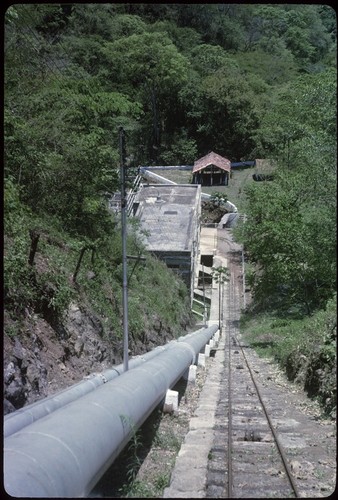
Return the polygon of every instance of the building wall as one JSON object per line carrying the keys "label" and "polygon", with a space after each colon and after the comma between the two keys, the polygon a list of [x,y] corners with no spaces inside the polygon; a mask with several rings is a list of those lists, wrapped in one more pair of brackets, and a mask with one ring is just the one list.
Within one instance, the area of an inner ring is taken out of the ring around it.
{"label": "building wall", "polygon": [[141,226],[148,234],[145,238],[144,244],[148,250],[166,263],[168,267],[181,276],[190,292],[191,304],[192,303],[195,280],[195,275],[198,270],[199,246],[200,236],[201,202],[201,187],[196,185],[167,185],[145,186],[140,192],[138,198],[138,207],[135,215],[140,218]]}

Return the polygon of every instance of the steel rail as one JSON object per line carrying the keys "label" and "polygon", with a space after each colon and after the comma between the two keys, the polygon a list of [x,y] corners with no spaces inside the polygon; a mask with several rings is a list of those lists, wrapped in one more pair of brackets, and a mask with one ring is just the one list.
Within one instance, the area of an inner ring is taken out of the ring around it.
{"label": "steel rail", "polygon": [[[288,479],[296,498],[300,498],[301,495],[297,486],[294,480],[293,475],[288,464],[286,455],[284,450],[281,444],[268,412],[260,391],[243,348],[241,344],[238,340],[235,334],[233,334],[233,337],[242,354],[246,365],[250,374],[251,379],[253,383],[258,397],[268,423],[274,438],[276,445],[284,466]],[[230,341],[230,333],[229,335],[229,371],[231,371],[230,364],[230,352],[231,348]],[[232,295],[235,301],[236,295],[234,291]],[[231,398],[229,393],[229,404],[231,409],[231,404],[230,400]],[[229,491],[230,496],[228,497],[232,498],[232,490]],[[231,420],[231,415],[229,413],[229,424]],[[230,483],[231,489],[232,487],[232,483]],[[230,377],[229,380],[230,383]]]}
{"label": "steel rail", "polygon": [[274,427],[271,419],[269,415],[265,404],[262,397],[254,376],[250,366],[243,349],[240,343],[238,343],[243,355],[246,364],[256,391],[257,395],[259,399],[266,418],[268,422],[273,435],[285,469],[290,483],[295,494],[298,499],[301,495],[296,484],[294,480],[293,475],[288,464],[285,452],[281,444],[276,431]]}

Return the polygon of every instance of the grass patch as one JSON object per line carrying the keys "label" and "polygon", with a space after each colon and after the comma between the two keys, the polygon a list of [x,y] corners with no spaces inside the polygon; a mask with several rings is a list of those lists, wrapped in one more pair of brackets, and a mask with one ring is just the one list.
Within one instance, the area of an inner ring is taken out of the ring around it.
{"label": "grass patch", "polygon": [[[154,446],[168,450],[171,450],[177,452],[179,451],[181,445],[181,441],[175,434],[174,430],[171,429],[166,432],[162,432],[159,430],[156,434],[153,442]],[[176,418],[178,417],[174,417],[172,418]]]}
{"label": "grass patch", "polygon": [[336,318],[337,310],[335,297],[328,302],[326,309],[316,312],[313,316],[300,319],[289,317],[281,317],[267,313],[261,314],[247,312],[242,314],[240,323],[242,336],[261,356],[274,358],[286,373],[289,379],[298,383],[302,386],[309,396],[317,399],[326,414],[334,416],[336,409]]}
{"label": "grass patch", "polygon": [[[53,326],[61,321],[71,302],[78,303],[83,311],[89,313],[97,319],[103,337],[107,339],[121,339],[123,335],[122,320],[122,273],[121,232],[118,226],[111,228],[111,232],[100,239],[93,241],[86,240],[63,231],[56,217],[34,216],[16,199],[13,211],[6,217],[6,235],[4,247],[4,271],[5,309],[9,317],[16,319],[23,317],[27,311],[39,314]],[[136,344],[145,343],[148,335],[152,336],[152,345],[156,344],[156,336],[166,332],[172,337],[181,335],[192,320],[188,290],[183,281],[162,262],[146,252],[138,238],[137,233],[131,220],[127,244],[127,253],[131,255],[145,255],[146,261],[128,262],[128,316],[130,337]],[[32,264],[28,263],[32,245],[30,235],[32,231],[38,232],[39,236]],[[12,337],[20,333],[13,323],[5,329]]]}

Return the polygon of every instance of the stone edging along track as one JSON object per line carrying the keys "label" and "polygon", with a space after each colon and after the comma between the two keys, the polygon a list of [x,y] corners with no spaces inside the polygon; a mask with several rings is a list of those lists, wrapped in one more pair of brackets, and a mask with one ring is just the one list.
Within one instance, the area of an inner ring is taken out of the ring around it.
{"label": "stone edging along track", "polygon": [[[253,350],[246,348],[246,355],[258,381],[262,395],[272,417],[275,428],[283,432],[282,444],[301,496],[313,498],[330,496],[335,489],[336,479],[336,427],[334,422],[320,419],[320,411],[317,405],[309,400],[301,389],[287,381],[285,377],[275,364],[260,358]],[[225,413],[226,397],[220,388],[225,369],[223,355],[224,337],[220,342],[214,357],[208,358],[206,379],[200,394],[196,410],[190,420],[189,429],[177,457],[171,477],[170,486],[164,490],[163,498],[226,498],[226,481],[227,477],[226,464],[225,428],[226,424]],[[267,480],[280,472],[271,466],[265,471]],[[269,490],[265,491],[260,498],[269,497]],[[260,467],[257,462],[257,469],[261,473]]]}

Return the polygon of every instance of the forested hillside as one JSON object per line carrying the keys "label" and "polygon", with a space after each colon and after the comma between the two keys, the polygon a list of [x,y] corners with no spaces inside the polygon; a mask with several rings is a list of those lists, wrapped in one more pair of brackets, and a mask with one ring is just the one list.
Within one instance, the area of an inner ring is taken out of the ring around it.
{"label": "forested hillside", "polygon": [[[4,15],[4,260],[5,332],[12,343],[23,334],[29,317],[39,314],[62,335],[61,319],[73,300],[82,301],[98,320],[103,334],[117,342],[121,337],[121,260],[119,220],[107,210],[107,198],[119,188],[119,127],[126,129],[127,159],[131,174],[141,165],[188,165],[212,150],[234,161],[268,158],[278,166],[273,182],[254,183],[246,192],[246,223],[237,230],[237,237],[244,244],[251,267],[249,281],[257,310],[310,316],[324,309],[336,291],[336,12],[327,5],[285,4],[183,4],[67,3],[63,4],[13,4]],[[150,258],[146,265],[136,266],[130,279],[131,333],[138,343],[154,318],[157,333],[170,324],[188,325],[186,294],[183,284]],[[131,227],[128,242],[130,253],[141,255],[144,250]],[[153,295],[152,284],[155,280],[169,295],[164,296],[165,305],[160,303],[161,293]]]}

